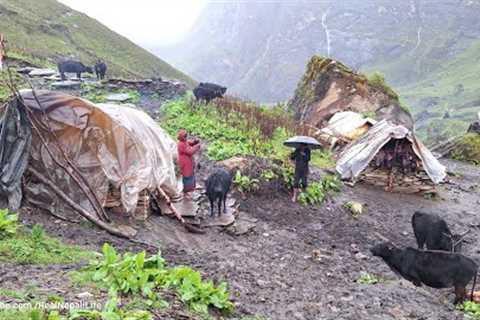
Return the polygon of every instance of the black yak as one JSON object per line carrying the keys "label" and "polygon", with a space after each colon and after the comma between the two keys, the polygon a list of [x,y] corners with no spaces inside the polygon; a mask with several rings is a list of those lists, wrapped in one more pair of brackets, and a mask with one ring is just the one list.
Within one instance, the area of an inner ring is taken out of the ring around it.
{"label": "black yak", "polygon": [[437,215],[416,211],[412,217],[412,225],[419,249],[423,249],[425,243],[428,250],[439,250],[457,252],[461,252],[463,238],[468,232],[461,235],[457,234],[452,234],[446,222]]}
{"label": "black yak", "polygon": [[462,302],[465,298],[467,284],[473,279],[472,294],[471,298],[473,299],[473,294],[476,281],[478,266],[473,260],[461,254],[441,251],[424,251],[411,248],[401,249],[388,242],[383,242],[370,249],[371,253],[375,256],[381,257],[393,271],[412,283],[417,286],[425,285],[434,288],[443,288],[454,287],[455,291],[455,304]]}
{"label": "black yak", "polygon": [[105,77],[106,72],[107,68],[107,65],[103,62],[97,62],[94,67],[95,72],[98,80],[103,80]]}
{"label": "black yak", "polygon": [[218,97],[221,98],[225,93],[227,89],[226,87],[223,87],[219,85],[211,83],[200,83],[193,91],[194,94],[197,101],[204,100],[207,104],[212,100]]}
{"label": "black yak", "polygon": [[214,205],[215,201],[218,201],[218,214],[221,215],[222,209],[222,203],[223,205],[223,213],[226,213],[226,199],[232,183],[232,176],[229,172],[224,169],[218,169],[210,175],[206,181],[206,193],[208,198],[210,202],[210,212],[211,216],[214,216]]}
{"label": "black yak", "polygon": [[65,80],[65,73],[76,73],[78,79],[81,79],[81,73],[85,72],[89,73],[93,73],[93,71],[91,67],[87,66],[80,62],[79,61],[67,60],[68,61],[59,62],[57,65],[62,80]]}

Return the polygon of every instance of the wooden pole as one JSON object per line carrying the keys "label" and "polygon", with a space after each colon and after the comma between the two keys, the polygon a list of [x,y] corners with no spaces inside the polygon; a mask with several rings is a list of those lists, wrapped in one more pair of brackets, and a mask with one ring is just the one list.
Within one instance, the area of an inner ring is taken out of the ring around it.
{"label": "wooden pole", "polygon": [[110,233],[117,236],[129,239],[131,238],[131,236],[108,224],[99,219],[98,219],[93,216],[82,207],[76,203],[58,187],[52,182],[31,166],[30,165],[27,169],[30,173],[44,184],[51,188],[55,194],[69,205],[82,216],[91,222]]}
{"label": "wooden pole", "polygon": [[5,50],[6,40],[3,34],[0,33],[0,71],[3,70],[3,61],[5,54]]}

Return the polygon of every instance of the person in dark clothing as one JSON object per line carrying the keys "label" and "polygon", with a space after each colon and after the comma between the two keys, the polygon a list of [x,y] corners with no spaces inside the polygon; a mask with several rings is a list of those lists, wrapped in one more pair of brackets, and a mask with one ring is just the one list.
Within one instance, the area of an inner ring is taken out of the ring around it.
{"label": "person in dark clothing", "polygon": [[295,171],[293,191],[293,196],[292,201],[295,202],[297,201],[297,197],[301,189],[306,189],[308,184],[307,181],[307,177],[309,170],[309,164],[311,152],[309,147],[305,144],[301,144],[291,155],[290,158],[295,161]]}

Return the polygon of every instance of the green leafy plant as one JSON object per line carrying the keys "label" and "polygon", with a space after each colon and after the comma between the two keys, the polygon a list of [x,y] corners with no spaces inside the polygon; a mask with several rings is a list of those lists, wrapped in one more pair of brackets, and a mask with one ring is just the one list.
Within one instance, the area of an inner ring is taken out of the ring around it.
{"label": "green leafy plant", "polygon": [[339,179],[336,175],[327,175],[321,181],[323,189],[327,192],[333,191],[334,192],[339,192],[341,189],[341,183]]}
{"label": "green leafy plant", "polygon": [[349,201],[345,203],[344,202],[343,207],[349,210],[353,218],[356,219],[363,213],[363,206],[361,203],[354,201]]}
{"label": "green leafy plant", "polygon": [[18,216],[9,212],[8,209],[0,209],[0,239],[13,236],[16,234],[18,226],[17,221],[18,223]]}
{"label": "green leafy plant", "polygon": [[303,205],[313,205],[322,203],[325,197],[325,192],[321,182],[313,182],[302,192],[300,194],[298,198],[298,201]]}
{"label": "green leafy plant", "polygon": [[272,170],[266,170],[262,172],[261,177],[262,178],[267,181],[270,181],[278,178],[277,174]]}
{"label": "green leafy plant", "polygon": [[233,182],[237,187],[239,191],[243,194],[251,192],[258,190],[259,186],[259,180],[245,175],[242,175],[240,171],[237,171],[234,177]]}
{"label": "green leafy plant", "polygon": [[193,270],[191,268],[182,266],[171,269],[165,278],[161,279],[165,288],[176,288],[182,301],[188,304],[192,309],[194,311],[201,314],[206,314],[208,311],[208,306],[213,306],[220,310],[229,311],[233,310],[233,305],[230,301],[228,292],[225,283],[222,283],[216,288],[211,281],[206,282],[202,280],[200,273]]}
{"label": "green leafy plant", "polygon": [[317,205],[322,203],[329,192],[336,192],[340,191],[340,183],[339,179],[335,176],[331,175],[326,175],[321,181],[317,182],[312,182],[304,191],[299,194],[298,201],[303,205]]}
{"label": "green leafy plant", "polygon": [[362,272],[360,276],[356,281],[359,284],[368,284],[368,285],[372,284],[376,284],[380,282],[380,280],[374,275],[364,272]]}
{"label": "green leafy plant", "polygon": [[[225,99],[217,101],[208,106],[194,103],[187,97],[165,104],[163,108],[165,115],[162,125],[173,137],[177,131],[182,128],[195,135],[208,141],[207,156],[213,160],[220,161],[236,156],[252,155],[269,159],[283,160],[287,156],[290,150],[282,144],[290,136],[295,134],[300,125],[294,122],[292,117],[279,109],[271,110],[263,108],[251,103]],[[331,167],[334,163],[332,155],[329,151],[315,151],[312,155],[312,164],[322,167]]]}
{"label": "green leafy plant", "polygon": [[480,304],[475,302],[469,301],[465,301],[462,305],[458,306],[458,309],[463,311],[470,319],[480,319]]}
{"label": "green leafy plant", "polygon": [[113,312],[116,302],[115,298],[117,292],[127,295],[139,294],[146,298],[148,305],[165,305],[158,295],[159,289],[174,289],[182,301],[186,303],[193,311],[207,315],[209,307],[214,307],[222,311],[228,312],[233,309],[225,283],[221,283],[217,288],[212,283],[203,281],[199,273],[187,267],[166,268],[164,259],[159,254],[147,257],[144,251],[134,254],[128,252],[121,256],[109,244],[104,244],[102,249],[103,258],[91,262],[87,271],[91,274],[92,281],[102,284],[109,289],[111,307],[106,312]]}

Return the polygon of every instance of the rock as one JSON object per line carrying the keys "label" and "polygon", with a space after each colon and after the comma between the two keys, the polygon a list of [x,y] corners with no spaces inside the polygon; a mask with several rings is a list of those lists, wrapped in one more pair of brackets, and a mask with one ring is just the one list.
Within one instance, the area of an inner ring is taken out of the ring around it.
{"label": "rock", "polygon": [[288,103],[289,108],[295,112],[295,118],[309,125],[319,128],[325,127],[326,122],[336,113],[342,111],[352,111],[362,114],[372,112],[376,114],[376,120],[387,119],[403,125],[409,128],[413,128],[413,119],[410,114],[401,108],[397,94],[385,84],[384,79],[379,76],[371,80],[364,75],[354,71],[341,63],[332,59],[315,56],[308,63],[306,72],[298,84],[294,96]]}
{"label": "rock", "polygon": [[117,229],[133,238],[137,233],[137,230],[131,227],[132,226],[124,225],[120,225],[116,227],[118,228]]}
{"label": "rock", "polygon": [[115,94],[111,94],[105,97],[107,101],[119,102],[123,102],[128,100],[131,98],[129,94],[125,93],[119,93]]}
{"label": "rock", "polygon": [[467,132],[475,133],[480,134],[480,120],[476,121],[470,124],[470,125]]}
{"label": "rock", "polygon": [[23,74],[28,74],[32,71],[36,69],[37,68],[31,67],[25,67],[17,69],[17,72]]}
{"label": "rock", "polygon": [[360,216],[363,212],[364,211],[363,206],[361,203],[354,201],[349,201],[344,204],[344,207],[348,209],[351,213],[353,217],[356,217]]}
{"label": "rock", "polygon": [[44,78],[45,80],[54,81],[60,81],[62,80],[60,76],[56,74],[51,76],[45,77]]}
{"label": "rock", "polygon": [[256,282],[259,287],[263,288],[267,286],[268,282],[260,279],[257,279]]}
{"label": "rock", "polygon": [[247,158],[239,157],[234,157],[220,162],[220,166],[221,165],[225,167],[231,171],[237,169],[241,171],[248,167],[249,161]]}
{"label": "rock", "polygon": [[88,292],[82,292],[83,293],[79,293],[77,296],[78,298],[83,299],[89,299],[94,297],[94,295]]}
{"label": "rock", "polygon": [[355,258],[359,260],[364,260],[369,259],[367,258],[369,257],[364,254],[360,252],[359,252],[355,254]]}
{"label": "rock", "polygon": [[60,81],[51,83],[51,87],[57,89],[80,89],[81,84],[79,81],[75,81],[67,80],[65,81]]}
{"label": "rock", "polygon": [[38,76],[39,77],[46,77],[51,76],[56,74],[56,71],[52,69],[39,69],[35,68],[35,69],[29,72],[28,75],[34,77]]}

